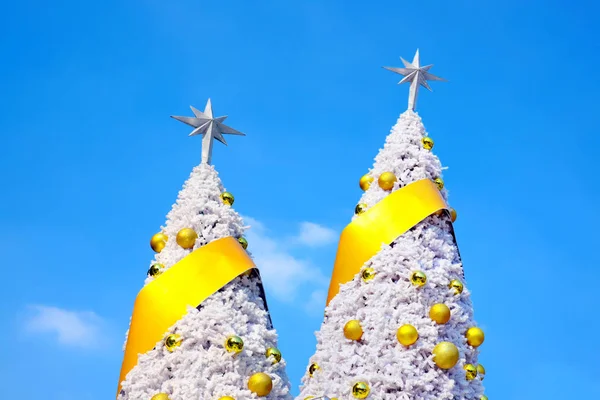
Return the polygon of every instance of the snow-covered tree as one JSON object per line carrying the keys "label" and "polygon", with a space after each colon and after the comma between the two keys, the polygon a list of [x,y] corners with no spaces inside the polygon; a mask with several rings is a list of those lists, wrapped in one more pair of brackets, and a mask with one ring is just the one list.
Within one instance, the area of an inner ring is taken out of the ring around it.
{"label": "snow-covered tree", "polygon": [[[209,164],[213,138],[225,143],[222,134],[242,134],[222,123],[224,118],[213,118],[210,99],[204,112],[192,108],[196,117],[173,117],[196,128],[191,134],[203,134],[203,152],[202,163],[194,168],[167,217],[166,225],[152,238],[151,245],[157,253],[150,265],[144,288],[138,297],[125,347],[125,354],[117,400],[237,400],[263,398],[277,400],[291,399],[284,361],[277,349],[277,335],[272,326],[259,273],[256,269],[249,269],[225,282],[199,304],[185,304],[182,316],[164,329],[144,353],[136,355],[140,341],[147,341],[152,329],[161,329],[150,325],[159,322],[141,316],[149,313],[143,307],[169,311],[179,295],[192,297],[212,283],[201,281],[199,287],[193,287],[194,275],[186,276],[184,263],[207,249],[216,249],[215,244],[226,243],[232,254],[216,254],[224,260],[236,253],[251,260],[244,249],[249,245],[242,235],[246,228],[239,214],[232,207],[234,197],[225,190],[214,167]],[[209,280],[223,272],[218,265],[192,265],[191,272],[197,267]],[[143,290],[153,290],[149,302],[139,304]],[[180,286],[170,287],[176,279]],[[190,293],[180,293],[181,286]],[[152,328],[146,331],[146,323]],[[128,345],[133,349],[128,353]]]}
{"label": "snow-covered tree", "polygon": [[[419,66],[418,51],[412,63],[403,60],[406,68],[388,68],[405,76],[402,82],[411,82],[409,109],[401,115],[375,159],[373,167],[359,182],[365,191],[356,208],[356,214],[348,228],[357,232],[394,232],[399,221],[406,221],[419,213],[423,216],[391,237],[388,243],[378,242],[372,253],[358,264],[344,280],[333,279],[343,275],[338,269],[348,267],[341,262],[345,232],[341,237],[324,320],[318,333],[316,352],[310,359],[298,400],[327,396],[332,399],[415,400],[486,400],[482,382],[485,371],[478,363],[478,347],[483,341],[483,332],[474,321],[470,294],[464,281],[463,267],[454,236],[452,224],[456,217],[455,211],[446,207],[447,192],[443,186],[441,162],[431,151],[434,144],[414,110],[419,83],[428,88],[426,80],[442,80],[426,72],[430,68]],[[357,235],[353,251],[371,238]],[[418,192],[429,198],[418,198]],[[437,200],[443,206],[433,207]]]}

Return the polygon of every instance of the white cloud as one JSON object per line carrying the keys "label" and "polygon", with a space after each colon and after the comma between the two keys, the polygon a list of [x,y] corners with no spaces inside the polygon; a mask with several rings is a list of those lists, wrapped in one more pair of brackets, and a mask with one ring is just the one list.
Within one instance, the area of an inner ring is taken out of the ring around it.
{"label": "white cloud", "polygon": [[302,222],[300,225],[300,231],[297,237],[295,238],[297,243],[308,246],[313,247],[329,245],[337,240],[337,234],[334,230],[312,222]]}
{"label": "white cloud", "polygon": [[310,295],[307,301],[304,305],[305,311],[312,315],[319,316],[323,316],[324,311],[325,309],[327,294],[326,290],[314,290]]}
{"label": "white cloud", "polygon": [[[270,236],[268,231],[262,223],[250,217],[243,217],[246,223],[252,227],[246,233],[254,260],[259,269],[268,293],[283,302],[293,302],[300,288],[308,287],[307,292],[323,292],[329,283],[329,279],[316,267],[309,260],[295,256],[287,245],[291,242],[295,244],[301,243],[296,237],[276,239]],[[317,308],[323,310],[324,301]],[[312,301],[311,305],[316,305],[316,301]],[[293,249],[299,251],[297,246]]]}
{"label": "white cloud", "polygon": [[30,312],[25,322],[25,328],[28,333],[33,334],[49,334],[55,336],[57,341],[61,344],[82,348],[83,347],[88,348],[97,346],[102,340],[102,328],[104,321],[98,315],[93,312],[88,311],[80,312],[67,310],[51,306],[39,305],[33,305],[28,307]]}

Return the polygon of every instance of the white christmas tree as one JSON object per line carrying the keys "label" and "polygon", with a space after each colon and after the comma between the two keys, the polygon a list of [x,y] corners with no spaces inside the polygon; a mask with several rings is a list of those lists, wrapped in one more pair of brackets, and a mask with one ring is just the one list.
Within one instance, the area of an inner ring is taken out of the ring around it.
{"label": "white christmas tree", "polygon": [[356,215],[341,235],[324,321],[317,334],[317,351],[311,358],[298,400],[327,396],[332,399],[419,400],[486,400],[482,383],[485,370],[478,363],[478,347],[484,340],[483,332],[475,325],[469,291],[464,283],[463,268],[452,228],[457,213],[446,205],[447,192],[443,186],[441,162],[432,152],[433,140],[429,138],[419,116],[414,112],[419,85],[429,88],[426,80],[443,80],[427,72],[431,66],[420,67],[418,51],[412,63],[402,60],[406,68],[387,68],[406,77],[400,83],[411,82],[409,108],[398,119],[368,174],[361,178],[360,185],[365,192],[356,207]]}
{"label": "white christmas tree", "polygon": [[234,197],[225,191],[214,167],[210,165],[213,138],[225,143],[222,134],[243,134],[223,124],[224,117],[213,118],[210,99],[203,113],[192,107],[195,117],[173,117],[196,128],[191,135],[203,134],[202,163],[194,168],[167,217],[166,225],[151,239],[151,246],[157,253],[149,268],[145,286],[137,297],[125,347],[125,353],[117,398],[123,400],[235,400],[263,398],[277,400],[291,399],[284,361],[277,349],[277,335],[272,326],[260,277],[245,249],[248,244],[243,235],[245,228],[242,220],[232,207]]}

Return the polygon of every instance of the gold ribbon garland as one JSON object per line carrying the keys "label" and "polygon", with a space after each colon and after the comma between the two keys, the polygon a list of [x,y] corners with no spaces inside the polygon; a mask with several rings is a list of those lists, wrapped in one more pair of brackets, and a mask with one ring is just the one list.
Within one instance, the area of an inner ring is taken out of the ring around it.
{"label": "gold ribbon garland", "polygon": [[381,250],[382,245],[389,245],[396,239],[430,215],[440,210],[448,210],[448,207],[436,184],[427,178],[412,183],[391,193],[378,203],[356,218],[342,231],[338,247],[328,294],[327,306],[339,291],[340,285],[351,281],[365,263]]}
{"label": "gold ribbon garland", "polygon": [[234,237],[226,237],[214,241],[192,252],[143,288],[136,297],[118,385],[117,398],[121,390],[121,384],[129,373],[137,364],[139,355],[152,350],[172,326],[186,314],[188,306],[196,307],[209,297],[241,274],[256,267],[252,260]]}

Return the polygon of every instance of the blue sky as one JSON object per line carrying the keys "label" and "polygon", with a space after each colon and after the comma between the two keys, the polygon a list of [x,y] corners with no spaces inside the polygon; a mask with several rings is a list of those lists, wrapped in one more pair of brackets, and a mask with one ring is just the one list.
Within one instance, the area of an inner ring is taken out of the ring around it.
{"label": "blue sky", "polygon": [[281,270],[292,274],[285,292],[273,287],[279,278],[267,277],[270,306],[296,393],[323,314],[318,292],[325,289],[335,253],[336,236],[349,221],[360,192],[356,181],[368,168],[406,102],[408,87],[395,85],[399,77],[380,68],[384,65],[399,66],[399,56],[410,59],[419,46],[423,63],[435,63],[432,72],[448,79],[448,83],[433,82],[434,93],[422,93],[418,109],[436,145],[435,150],[446,167],[445,180],[459,217],[455,228],[478,321],[488,332],[480,360],[488,370],[485,382],[490,399],[531,399],[600,398],[597,301],[600,278],[598,242],[600,191],[597,181],[598,116],[597,101],[600,84],[595,73],[599,62],[597,6],[556,0],[427,2],[312,0],[289,2],[266,0],[97,2],[25,0],[5,3],[0,18],[0,134],[2,138],[0,216],[3,273],[0,342],[0,370],[5,398],[64,400],[103,400],[114,396],[121,359],[121,347],[132,305],[152,255],[147,240],[161,225],[182,184],[200,158],[200,139],[187,137],[188,130],[167,116],[189,114],[189,104],[201,108],[211,96],[216,115],[229,114],[228,124],[248,134],[243,138],[230,136],[228,148],[216,143],[213,160],[226,187],[236,195],[236,210],[260,224],[253,239],[262,259],[279,260]]}

